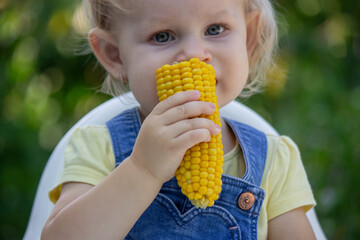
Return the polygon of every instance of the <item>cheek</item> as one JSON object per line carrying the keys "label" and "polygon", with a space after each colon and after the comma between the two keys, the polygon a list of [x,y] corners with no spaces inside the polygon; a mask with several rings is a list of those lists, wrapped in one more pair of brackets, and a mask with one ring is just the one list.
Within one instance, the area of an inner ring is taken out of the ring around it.
{"label": "cheek", "polygon": [[133,93],[136,99],[142,107],[146,115],[152,111],[152,110],[158,102],[157,94],[156,90],[155,73],[149,73],[153,71],[151,70],[147,71],[146,69],[137,69],[129,72],[129,85],[130,89]]}
{"label": "cheek", "polygon": [[[243,82],[246,82],[247,79],[249,74],[249,64],[247,58],[246,52],[238,52],[237,57],[235,57],[229,58],[227,63],[225,66],[224,72],[226,76],[226,81],[228,81],[232,83],[228,85],[232,85],[235,84],[237,85],[232,87],[235,87],[239,85],[243,85]],[[227,86],[230,87],[232,86]]]}
{"label": "cheek", "polygon": [[246,46],[242,45],[242,47],[240,47],[238,52],[236,54],[237,57],[234,57],[233,60],[235,60],[231,62],[231,66],[228,67],[231,68],[231,71],[234,76],[232,77],[236,78],[240,85],[241,84],[243,86],[247,80],[249,73],[249,65],[248,56],[246,48]]}
{"label": "cheek", "polygon": [[233,100],[238,96],[239,96],[245,85],[247,81],[249,72],[248,63],[246,54],[242,54],[243,57],[237,57],[229,58],[219,74],[221,82],[218,86],[217,92],[219,97],[219,105],[222,106]]}

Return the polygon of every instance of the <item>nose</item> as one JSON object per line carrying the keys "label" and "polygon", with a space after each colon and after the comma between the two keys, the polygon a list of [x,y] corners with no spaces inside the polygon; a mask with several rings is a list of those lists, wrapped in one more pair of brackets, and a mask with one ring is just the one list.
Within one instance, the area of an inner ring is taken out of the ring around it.
{"label": "nose", "polygon": [[179,50],[176,56],[176,61],[179,62],[191,59],[192,58],[197,58],[202,61],[206,62],[210,62],[212,57],[210,52],[205,41],[200,38],[190,37],[188,38],[183,40],[181,44],[179,44]]}

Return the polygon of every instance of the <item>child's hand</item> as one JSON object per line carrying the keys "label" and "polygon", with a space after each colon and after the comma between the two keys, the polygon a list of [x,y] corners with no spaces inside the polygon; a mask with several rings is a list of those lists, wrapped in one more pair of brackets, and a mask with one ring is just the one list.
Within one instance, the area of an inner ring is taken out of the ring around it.
{"label": "child's hand", "polygon": [[215,110],[214,104],[200,101],[196,101],[201,97],[199,91],[184,91],[176,94],[159,103],[148,116],[143,123],[130,158],[136,165],[149,173],[163,183],[172,178],[184,155],[187,149],[201,142],[210,141],[211,135],[217,135],[220,131],[220,127],[210,120],[203,118],[192,118],[203,114],[208,115],[212,114]]}

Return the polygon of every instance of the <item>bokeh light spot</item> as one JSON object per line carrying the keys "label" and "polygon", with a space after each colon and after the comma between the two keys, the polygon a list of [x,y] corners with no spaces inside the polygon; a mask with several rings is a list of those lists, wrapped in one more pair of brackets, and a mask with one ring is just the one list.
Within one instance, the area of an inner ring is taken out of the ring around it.
{"label": "bokeh light spot", "polygon": [[46,150],[52,150],[56,145],[64,134],[63,131],[62,127],[58,124],[52,123],[46,123],[41,126],[41,127],[39,131],[39,143],[42,148]]}
{"label": "bokeh light spot", "polygon": [[297,7],[306,15],[310,16],[314,16],[318,14],[321,10],[321,6],[319,2],[319,0],[297,0],[296,3]]}
{"label": "bokeh light spot", "polygon": [[39,52],[39,47],[38,43],[36,39],[32,37],[28,37],[21,41],[16,48],[13,54],[11,61],[11,73],[10,71],[11,79],[18,81],[24,81],[34,72]]}
{"label": "bokeh light spot", "polygon": [[48,33],[53,39],[62,38],[63,38],[69,33],[72,14],[69,10],[57,10],[53,15],[48,23],[47,29]]}

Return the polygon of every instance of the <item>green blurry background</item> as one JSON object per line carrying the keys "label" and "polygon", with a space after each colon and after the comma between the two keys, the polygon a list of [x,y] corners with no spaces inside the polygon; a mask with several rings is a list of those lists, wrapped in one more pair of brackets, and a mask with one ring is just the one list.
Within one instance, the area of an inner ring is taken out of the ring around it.
{"label": "green blurry background", "polygon": [[[360,5],[358,0],[297,0],[292,1],[278,0],[279,19],[281,27],[280,35],[281,57],[278,61],[281,71],[275,74],[270,74],[269,84],[264,93],[256,95],[244,102],[261,114],[281,133],[291,136],[299,146],[318,204],[316,210],[324,231],[329,239],[360,239],[360,191],[358,185],[360,181],[360,131],[359,127],[360,111],[360,27]],[[81,14],[78,1],[12,0],[0,0],[0,188],[0,239],[21,239],[26,228],[37,185],[46,162],[55,145],[72,125],[90,110],[110,97],[97,93],[105,73],[97,65],[93,55],[77,56],[75,50],[79,50],[84,42],[79,35],[86,30],[81,22]]]}

